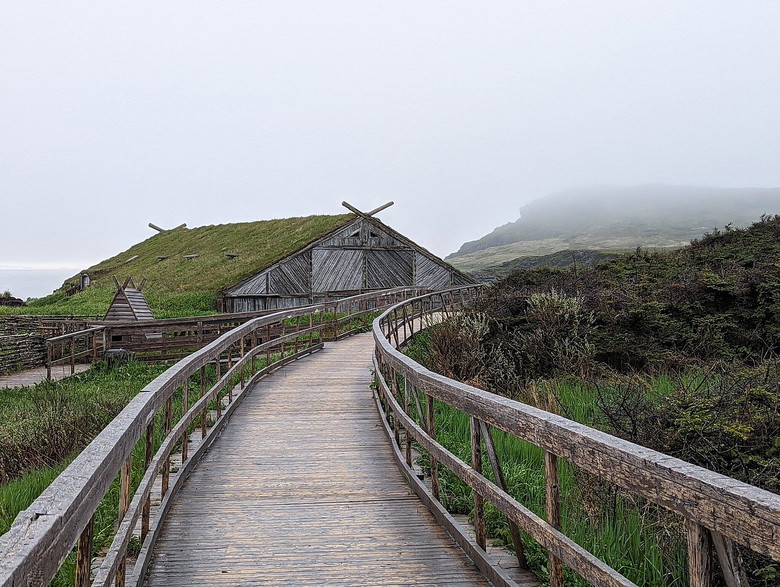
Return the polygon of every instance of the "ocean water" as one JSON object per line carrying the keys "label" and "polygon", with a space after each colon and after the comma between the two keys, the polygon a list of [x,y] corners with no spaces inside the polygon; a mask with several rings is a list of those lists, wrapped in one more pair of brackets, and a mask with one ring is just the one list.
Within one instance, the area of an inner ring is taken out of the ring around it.
{"label": "ocean water", "polygon": [[69,269],[0,269],[0,294],[8,290],[13,296],[23,299],[43,297],[50,294],[61,286],[66,279],[76,274],[79,270]]}

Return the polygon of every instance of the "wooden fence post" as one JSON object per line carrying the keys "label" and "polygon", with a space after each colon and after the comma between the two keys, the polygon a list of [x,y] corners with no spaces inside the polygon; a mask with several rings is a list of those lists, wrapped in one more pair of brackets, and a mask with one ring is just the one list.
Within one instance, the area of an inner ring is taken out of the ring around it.
{"label": "wooden fence post", "polygon": [[[405,454],[407,466],[412,467],[412,454],[411,449],[412,445],[411,436],[407,429],[405,432]],[[404,393],[404,411],[408,417],[410,410],[410,397],[407,378],[403,377]]]}
{"label": "wooden fence post", "polygon": [[91,579],[91,572],[92,554],[94,530],[94,514],[93,514],[80,536],[78,541],[76,571],[75,583],[76,587],[86,587],[90,585]]}
{"label": "wooden fence post", "polygon": [[[435,411],[434,406],[434,398],[426,393],[427,421],[427,434],[434,440],[436,440]],[[432,493],[437,500],[440,500],[440,489],[438,469],[438,461],[430,455],[431,483]]]}
{"label": "wooden fence post", "polygon": [[[546,500],[547,522],[555,528],[560,530],[561,526],[560,519],[560,507],[558,467],[558,460],[557,456],[547,451],[544,452],[545,466],[546,490]],[[551,552],[548,556],[549,562],[549,583],[550,587],[563,587],[564,583],[564,575],[562,562],[554,555]]]}
{"label": "wooden fence post", "polygon": [[[496,482],[503,491],[507,492],[507,486],[490,431],[488,427],[484,422],[480,421],[480,427]],[[519,529],[516,523],[510,520],[509,523],[510,533],[518,562],[523,569],[527,568],[528,566]]]}
{"label": "wooden fence post", "polygon": [[[172,427],[173,403],[173,395],[170,395],[166,401],[165,408],[165,416],[164,433],[163,438],[167,438],[170,433]],[[164,460],[162,467],[161,495],[161,499],[166,495],[169,487],[170,465],[170,456]]]}
{"label": "wooden fence post", "polygon": [[[133,456],[131,452],[128,456],[120,471],[120,486],[118,523],[121,523],[128,510],[130,502],[132,464]],[[125,583],[126,561],[126,550],[121,556],[117,568],[115,579],[115,587],[124,587]]]}
{"label": "wooden fence post", "polygon": [[[189,409],[189,378],[187,378],[182,387],[182,419]],[[189,428],[189,424],[184,430],[181,440],[182,444],[181,455],[182,463],[186,462],[188,456]]]}
{"label": "wooden fence post", "polygon": [[712,543],[707,529],[696,522],[691,520],[686,520],[688,552],[689,584],[692,587],[712,587],[712,574],[713,568],[711,554]]}
{"label": "wooden fence post", "polygon": [[[486,550],[485,521],[484,518],[484,498],[473,488],[474,512],[474,525],[477,545],[484,550]],[[481,433],[478,420],[472,416],[470,418],[471,442],[471,455],[472,467],[478,474],[482,475],[481,438]]]}
{"label": "wooden fence post", "polygon": [[[207,411],[207,403],[205,403],[201,413],[201,439],[205,437],[207,433],[207,426],[208,422]],[[200,368],[200,375],[201,397],[202,397],[206,394],[207,388],[206,366],[205,365]]]}
{"label": "wooden fence post", "polygon": [[[154,436],[155,426],[153,417],[147,427],[145,437],[145,456],[144,460],[145,466],[145,470],[148,470],[154,454]],[[141,541],[143,542],[149,530],[150,518],[151,496],[147,496],[144,502],[142,512]]]}

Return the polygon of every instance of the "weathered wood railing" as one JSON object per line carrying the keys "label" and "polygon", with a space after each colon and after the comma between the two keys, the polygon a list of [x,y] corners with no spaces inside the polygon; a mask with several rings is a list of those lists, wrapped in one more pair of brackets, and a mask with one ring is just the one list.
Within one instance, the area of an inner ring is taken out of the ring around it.
{"label": "weathered wood railing", "polygon": [[[360,318],[419,294],[420,289],[400,288],[285,311],[253,319],[233,329],[177,363],[147,385],[41,495],[29,508],[19,514],[8,532],[0,537],[0,585],[6,587],[22,585],[43,585],[51,580],[74,545],[78,544],[76,585],[90,585],[94,519],[97,508],[116,478],[120,480],[119,529],[92,582],[96,585],[124,585],[127,579],[134,585],[142,581],[162,521],[182,479],[217,435],[231,412],[239,405],[247,385],[285,363],[322,348],[322,340],[346,335],[360,323]],[[133,448],[143,441],[145,475],[133,494],[131,484]],[[132,569],[126,569],[128,546],[140,521],[141,551]],[[178,477],[170,483],[170,457],[180,444],[182,465]],[[151,517],[151,492],[159,475],[161,503],[156,518]],[[187,440],[198,419],[202,441],[190,455]],[[162,443],[155,453],[155,417],[159,412],[164,422]],[[174,395],[181,403],[181,417],[174,423]],[[216,383],[208,386],[207,367],[216,373]],[[190,403],[190,387],[200,390],[200,398]]]}
{"label": "weathered wood railing", "polygon": [[[733,549],[732,540],[780,562],[780,496],[680,460],[640,446],[536,408],[455,381],[425,369],[398,350],[427,320],[452,311],[475,294],[472,288],[446,294],[434,293],[406,301],[386,311],[374,321],[375,366],[379,382],[377,406],[390,424],[385,428],[395,441],[397,459],[416,492],[451,533],[457,532],[439,501],[439,466],[447,467],[473,490],[477,549],[463,536],[455,538],[495,584],[513,584],[481,562],[485,547],[483,504],[487,500],[508,518],[520,560],[523,556],[517,528],[522,529],[549,552],[550,585],[563,586],[563,563],[596,586],[634,585],[633,583],[560,532],[558,481],[558,459],[563,459],[589,473],[683,517],[687,527],[690,585],[711,586],[713,546],[728,585],[744,585]],[[545,458],[547,520],[540,518],[507,493],[491,434],[491,426],[542,448]],[[443,402],[469,415],[471,424],[472,458],[468,465],[436,442],[435,402]],[[411,442],[413,438],[430,455],[431,491],[412,474]],[[482,473],[482,450],[483,442],[497,483],[490,482]],[[410,416],[410,407],[414,407],[417,417]]]}
{"label": "weathered wood railing", "polygon": [[[107,350],[122,350],[133,354],[136,359],[151,362],[160,362],[177,360],[201,348],[237,326],[257,317],[278,314],[281,310],[267,310],[263,311],[130,322],[106,322],[96,319],[88,325],[82,322],[80,328],[47,339],[45,362],[49,376],[52,366],[70,364],[72,374],[75,363],[93,361],[103,358]],[[338,308],[338,312],[347,312],[349,304],[355,306],[371,299],[373,294],[348,297],[340,306],[337,299],[328,304]]]}
{"label": "weathered wood railing", "polygon": [[75,370],[75,365],[78,361],[88,358],[90,362],[94,362],[103,357],[107,348],[106,341],[105,326],[97,326],[46,339],[46,356],[47,378],[51,379],[51,370],[53,366],[69,364],[71,375]]}

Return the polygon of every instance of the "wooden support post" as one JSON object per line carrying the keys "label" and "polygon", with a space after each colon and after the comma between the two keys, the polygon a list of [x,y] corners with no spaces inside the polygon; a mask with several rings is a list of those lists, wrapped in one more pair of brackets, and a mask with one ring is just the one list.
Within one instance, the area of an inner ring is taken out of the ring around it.
{"label": "wooden support post", "polygon": [[[205,365],[200,368],[200,378],[201,398],[206,394],[207,386],[206,367]],[[207,433],[207,404],[204,404],[201,415],[201,438],[205,437]]]}
{"label": "wooden support post", "polygon": [[[173,398],[172,395],[167,399],[165,406],[164,438],[167,438],[170,433],[172,427],[173,405]],[[169,487],[170,467],[170,457],[167,457],[162,464],[161,498],[162,499],[167,493]]]}
{"label": "wooden support post", "polygon": [[706,528],[691,520],[686,520],[688,552],[689,584],[692,587],[711,587],[713,583],[712,579],[713,575],[713,569],[711,553],[712,544],[709,533]]}
{"label": "wooden support post", "polygon": [[[434,405],[434,398],[426,393],[427,421],[427,430],[428,434],[432,439],[436,440],[435,412]],[[431,456],[430,458],[431,478],[431,486],[434,497],[438,500],[440,500],[440,489],[438,469],[438,461]]]}
{"label": "wooden support post", "polygon": [[252,353],[250,361],[250,372],[253,377],[256,371],[256,356],[253,349],[257,346],[257,342],[255,339],[254,334],[251,343],[251,353]]}
{"label": "wooden support post", "polygon": [[[546,502],[547,522],[556,529],[561,529],[560,518],[560,506],[558,464],[558,457],[550,452],[544,451],[546,487]],[[563,587],[564,583],[564,575],[562,562],[551,553],[548,555],[549,561],[549,583],[550,587]]]}
{"label": "wooden support post", "polygon": [[70,363],[71,375],[75,373],[75,337],[71,337],[70,342]]}
{"label": "wooden support post", "polygon": [[[152,460],[154,453],[154,418],[152,418],[151,422],[147,425],[145,437],[145,455],[144,460],[145,466],[145,470],[147,470]],[[149,495],[143,504],[142,514],[141,541],[144,541],[149,529],[150,521],[150,515],[151,497]]]}
{"label": "wooden support post", "polygon": [[417,389],[413,387],[413,394],[418,417],[420,426],[424,428],[427,432],[427,420],[425,415],[422,409]]}
{"label": "wooden support post", "polygon": [[47,371],[47,380],[51,380],[52,353],[52,347],[51,343],[47,342],[46,345],[46,353],[47,357],[46,361]]}
{"label": "wooden support post", "polygon": [[[497,485],[504,491],[508,492],[507,486],[490,431],[487,425],[483,421],[479,421],[480,428]],[[523,569],[528,567],[518,526],[510,520],[509,523],[510,533],[518,562]]]}
{"label": "wooden support post", "polygon": [[[484,516],[484,498],[475,490],[473,489],[475,538],[478,546],[486,551],[485,521]],[[471,442],[471,463],[472,467],[478,474],[482,475],[482,468],[481,433],[479,425],[479,420],[472,416],[470,418]]]}
{"label": "wooden support post", "polygon": [[92,343],[92,361],[93,363],[97,361],[97,337],[95,332],[93,331],[90,335],[90,336]]}
{"label": "wooden support post", "polygon": [[[412,467],[412,450],[411,452],[412,445],[411,436],[408,430],[405,431],[405,454],[407,466]],[[405,376],[403,380],[404,390],[404,410],[407,415],[409,415],[410,409],[410,393],[408,387],[408,382]]]}
{"label": "wooden support post", "polygon": [[76,587],[86,587],[90,585],[91,581],[91,569],[94,531],[94,513],[80,535],[78,542],[75,583]]}
{"label": "wooden support post", "polygon": [[748,578],[746,574],[740,557],[732,540],[723,536],[717,532],[711,530],[709,531],[727,587],[748,587]]}
{"label": "wooden support post", "polygon": [[[182,418],[189,411],[189,379],[186,379],[182,387]],[[188,425],[184,430],[182,438],[181,437],[182,447],[181,457],[183,464],[188,458],[189,427]]]}
{"label": "wooden support post", "polygon": [[[120,475],[119,515],[118,518],[120,524],[129,508],[131,487],[132,459],[132,451],[121,468]],[[124,587],[125,583],[126,559],[126,550],[120,557],[115,577],[115,587]]]}

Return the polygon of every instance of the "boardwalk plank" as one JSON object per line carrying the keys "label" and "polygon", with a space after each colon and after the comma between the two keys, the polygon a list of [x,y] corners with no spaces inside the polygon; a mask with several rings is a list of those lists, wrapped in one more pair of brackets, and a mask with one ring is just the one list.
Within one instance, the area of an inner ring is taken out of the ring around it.
{"label": "boardwalk plank", "polygon": [[148,585],[270,585],[293,584],[437,585],[486,585],[486,581],[410,490],[395,465],[374,408],[369,390],[371,341],[365,334],[326,347],[318,354],[293,365],[260,382],[233,417],[220,438],[184,484],[165,523],[147,579]]}

